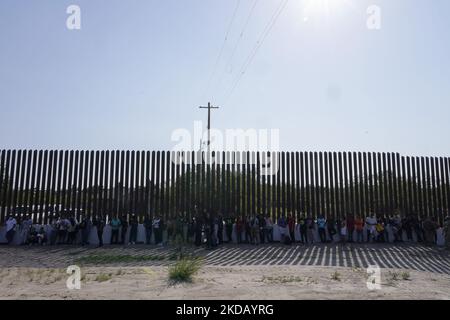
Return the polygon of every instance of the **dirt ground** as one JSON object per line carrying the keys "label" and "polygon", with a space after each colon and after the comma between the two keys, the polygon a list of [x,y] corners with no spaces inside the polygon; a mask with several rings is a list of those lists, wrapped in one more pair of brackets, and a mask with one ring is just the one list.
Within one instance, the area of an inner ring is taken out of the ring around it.
{"label": "dirt ground", "polygon": [[450,299],[450,275],[421,271],[398,269],[381,269],[381,289],[372,291],[367,288],[367,272],[364,268],[305,266],[203,266],[191,283],[170,283],[166,266],[138,267],[82,267],[81,289],[67,290],[66,282],[69,276],[64,269],[46,268],[0,268],[0,299],[177,299],[249,299],[253,300],[276,299]]}

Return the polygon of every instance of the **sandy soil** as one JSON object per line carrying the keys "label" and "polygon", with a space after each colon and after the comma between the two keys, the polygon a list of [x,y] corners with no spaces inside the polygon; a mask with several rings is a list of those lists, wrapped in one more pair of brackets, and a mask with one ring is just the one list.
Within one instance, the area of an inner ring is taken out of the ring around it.
{"label": "sandy soil", "polygon": [[[367,274],[365,269],[355,268],[304,266],[253,266],[219,267],[203,266],[192,282],[173,284],[168,281],[167,267],[90,267],[82,268],[81,290],[68,290],[66,286],[67,274],[61,269],[29,268],[0,268],[0,299],[250,299],[254,300],[273,299],[450,299],[450,275],[408,270],[382,269],[382,290],[368,291],[366,284]],[[403,279],[402,274],[409,279]]]}

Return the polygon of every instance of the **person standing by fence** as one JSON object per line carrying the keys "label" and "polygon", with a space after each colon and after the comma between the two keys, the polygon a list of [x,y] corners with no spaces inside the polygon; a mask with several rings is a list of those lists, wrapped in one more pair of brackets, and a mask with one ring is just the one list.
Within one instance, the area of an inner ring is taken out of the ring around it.
{"label": "person standing by fence", "polygon": [[103,246],[103,234],[105,223],[103,216],[98,216],[98,214],[94,220],[93,224],[96,228],[98,240],[98,246],[101,247]]}
{"label": "person standing by fence", "polygon": [[68,234],[68,238],[67,243],[71,245],[72,245],[76,242],[76,238],[78,230],[78,223],[74,215],[71,215],[68,220],[69,220]]}
{"label": "person standing by fence", "polygon": [[245,216],[243,222],[245,230],[245,237],[246,243],[250,243],[249,244],[253,242],[251,226],[251,219],[249,216]]}
{"label": "person standing by fence", "polygon": [[279,228],[281,238],[281,242],[284,243],[286,242],[285,238],[289,236],[288,230],[287,226],[288,227],[287,221],[283,213],[278,219],[277,224]]}
{"label": "person standing by fence", "polygon": [[357,216],[354,222],[356,233],[356,240],[358,243],[362,243],[363,241],[363,235],[364,223],[363,219],[359,216]]}
{"label": "person standing by fence", "polygon": [[190,244],[194,243],[195,233],[195,217],[192,217],[190,221],[189,220],[187,235],[186,241],[189,245]]}
{"label": "person standing by fence", "polygon": [[[327,227],[328,233],[330,240],[330,242],[334,242],[334,236],[335,236],[337,232],[336,231],[336,223],[333,217],[328,217],[327,222]],[[338,228],[339,230],[339,226],[337,226]]]}
{"label": "person standing by fence", "polygon": [[146,243],[147,245],[151,244],[151,240],[153,223],[151,218],[150,214],[147,214],[144,220],[144,226],[146,237]]}
{"label": "person standing by fence", "polygon": [[411,215],[409,215],[403,219],[402,220],[403,229],[406,233],[407,239],[410,243],[411,242],[413,241],[413,223]]}
{"label": "person standing by fence", "polygon": [[288,219],[288,223],[289,235],[292,242],[295,242],[295,217],[290,213]]}
{"label": "person standing by fence", "polygon": [[385,226],[384,219],[381,217],[379,217],[377,221],[376,230],[377,234],[377,238],[376,241],[384,243],[386,241],[385,236]]}
{"label": "person standing by fence", "polygon": [[213,226],[212,220],[210,217],[208,213],[207,214],[205,209],[204,217],[203,222],[204,220],[204,231],[206,239],[206,247],[207,249],[211,249],[212,247],[212,236],[213,230],[212,232]]}
{"label": "person standing by fence", "polygon": [[21,244],[26,244],[28,241],[28,237],[32,224],[32,220],[29,215],[30,214],[26,214],[22,221],[20,225],[20,230]]}
{"label": "person standing by fence", "polygon": [[232,242],[232,237],[233,229],[234,219],[231,217],[229,217],[225,219],[225,228],[227,237],[227,241],[228,243]]}
{"label": "person standing by fence", "polygon": [[347,222],[345,217],[343,217],[341,221],[339,227],[338,225],[340,237],[340,241],[344,247],[346,244],[346,243],[348,235]]}
{"label": "person standing by fence", "polygon": [[260,235],[259,237],[260,232],[259,227],[259,220],[257,216],[255,214],[251,219],[250,221],[251,225],[251,230],[253,242],[253,244],[258,245],[259,245],[260,241]]}
{"label": "person standing by fence", "polygon": [[238,216],[236,220],[236,232],[237,242],[239,245],[242,241],[243,223],[243,222],[239,216]]}
{"label": "person standing by fence", "polygon": [[[198,215],[195,219],[195,227],[194,225],[195,233],[195,244],[196,246],[200,246],[202,243],[202,223],[203,225],[202,218],[199,216]],[[155,235],[156,237],[156,233],[155,231]]]}
{"label": "person standing by fence", "polygon": [[307,228],[305,219],[303,215],[302,214],[299,218],[298,222],[299,226],[300,236],[301,240],[300,240],[302,244],[307,244],[308,240],[307,235]]}
{"label": "person standing by fence", "polygon": [[84,216],[81,223],[80,222],[80,227],[82,238],[82,246],[87,245],[89,245],[89,237],[91,229],[92,224],[91,220],[89,216]]}
{"label": "person standing by fence", "polygon": [[57,244],[63,244],[67,243],[67,236],[69,225],[70,224],[69,220],[62,216],[58,219],[57,225],[58,227]]}
{"label": "person standing by fence", "polygon": [[43,226],[41,226],[39,232],[37,234],[37,240],[39,245],[45,245],[47,242],[47,235],[45,231]]}
{"label": "person standing by fence", "polygon": [[266,222],[263,215],[262,214],[258,214],[257,216],[259,223],[259,231],[260,243],[265,243],[265,237],[266,231],[265,226]]}
{"label": "person standing by fence", "polygon": [[58,226],[57,222],[58,220],[56,216],[56,215],[52,214],[54,215],[50,216],[51,214],[49,216],[51,221],[50,224],[50,228],[49,243],[50,245],[54,245],[56,242],[57,234],[58,230]]}
{"label": "person standing by fence", "polygon": [[120,218],[119,220],[117,216],[115,216],[111,219],[110,223],[111,229],[111,238],[110,243],[113,244],[118,244],[119,238],[119,232],[121,225],[121,223]]}
{"label": "person standing by fence", "polygon": [[402,242],[402,224],[401,220],[400,215],[398,215],[396,216],[391,218],[389,223],[390,223],[394,237],[394,242]]}
{"label": "person standing by fence", "polygon": [[211,245],[212,247],[216,247],[218,244],[218,219],[215,217],[214,217],[210,219],[211,223]]}
{"label": "person standing by fence", "polygon": [[7,243],[10,244],[13,240],[17,223],[16,219],[15,219],[11,214],[6,222],[6,235]]}
{"label": "person standing by fence", "polygon": [[307,238],[309,242],[310,243],[314,243],[314,239],[315,223],[313,218],[309,215],[306,220],[307,234]]}
{"label": "person standing by fence", "polygon": [[447,215],[444,220],[444,226],[443,230],[445,242],[445,248],[448,250],[450,250],[450,216],[447,212]]}
{"label": "person standing by fence", "polygon": [[219,212],[218,217],[218,244],[222,244],[223,242],[223,237],[224,225],[224,221],[222,216]]}
{"label": "person standing by fence", "polygon": [[347,223],[347,230],[348,236],[348,240],[351,244],[353,241],[353,235],[355,227],[355,224],[354,217],[352,214],[348,214],[346,219]]}
{"label": "person standing by fence", "polygon": [[436,231],[438,227],[438,226],[434,219],[430,217],[427,217],[424,222],[423,228],[424,226],[425,242],[427,244],[434,244],[436,241]]}
{"label": "person standing by fence", "polygon": [[153,220],[153,222],[152,224],[155,237],[155,244],[162,244],[162,221],[158,214]]}
{"label": "person standing by fence", "polygon": [[265,220],[265,224],[264,228],[266,236],[265,238],[264,239],[264,243],[267,236],[267,239],[269,243],[273,242],[273,224],[272,219],[271,219],[269,214],[266,214]]}
{"label": "person standing by fence", "polygon": [[415,216],[414,214],[412,223],[414,231],[417,237],[417,241],[419,242],[423,242],[423,233],[422,222],[420,218],[416,215]]}
{"label": "person standing by fence", "polygon": [[124,245],[126,244],[126,239],[128,228],[128,224],[127,215],[122,215],[120,222],[121,226],[121,244]]}
{"label": "person standing by fence", "polygon": [[320,239],[321,242],[324,243],[326,242],[326,220],[321,214],[318,218],[316,224],[317,222],[318,231]]}
{"label": "person standing by fence", "polygon": [[138,226],[138,220],[135,214],[132,214],[130,220],[130,231],[129,240],[129,244],[136,244],[137,240]]}
{"label": "person standing by fence", "polygon": [[375,241],[376,233],[376,227],[377,221],[374,215],[372,214],[366,217],[367,236],[367,242],[371,242]]}

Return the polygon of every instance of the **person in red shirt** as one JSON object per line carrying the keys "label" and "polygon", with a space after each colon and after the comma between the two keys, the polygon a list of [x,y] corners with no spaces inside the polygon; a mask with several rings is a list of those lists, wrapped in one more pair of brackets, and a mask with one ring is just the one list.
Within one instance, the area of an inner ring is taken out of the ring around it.
{"label": "person in red shirt", "polygon": [[358,215],[354,221],[354,225],[356,232],[357,237],[356,241],[360,243],[361,242],[363,242],[363,230],[364,224],[363,219],[359,216]]}

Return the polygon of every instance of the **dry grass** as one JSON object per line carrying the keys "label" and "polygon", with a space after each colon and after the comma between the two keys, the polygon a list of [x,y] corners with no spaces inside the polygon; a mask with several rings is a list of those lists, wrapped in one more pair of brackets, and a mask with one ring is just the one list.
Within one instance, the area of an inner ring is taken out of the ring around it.
{"label": "dry grass", "polygon": [[194,275],[200,270],[201,266],[201,261],[198,259],[189,259],[185,258],[176,262],[173,266],[169,267],[169,280],[176,282],[191,282]]}
{"label": "dry grass", "polygon": [[331,279],[335,281],[341,281],[341,274],[337,271],[335,271],[335,272],[331,274]]}
{"label": "dry grass", "polygon": [[106,274],[102,273],[102,274],[97,275],[95,279],[95,281],[100,282],[105,282],[111,280],[112,276],[112,274]]}

